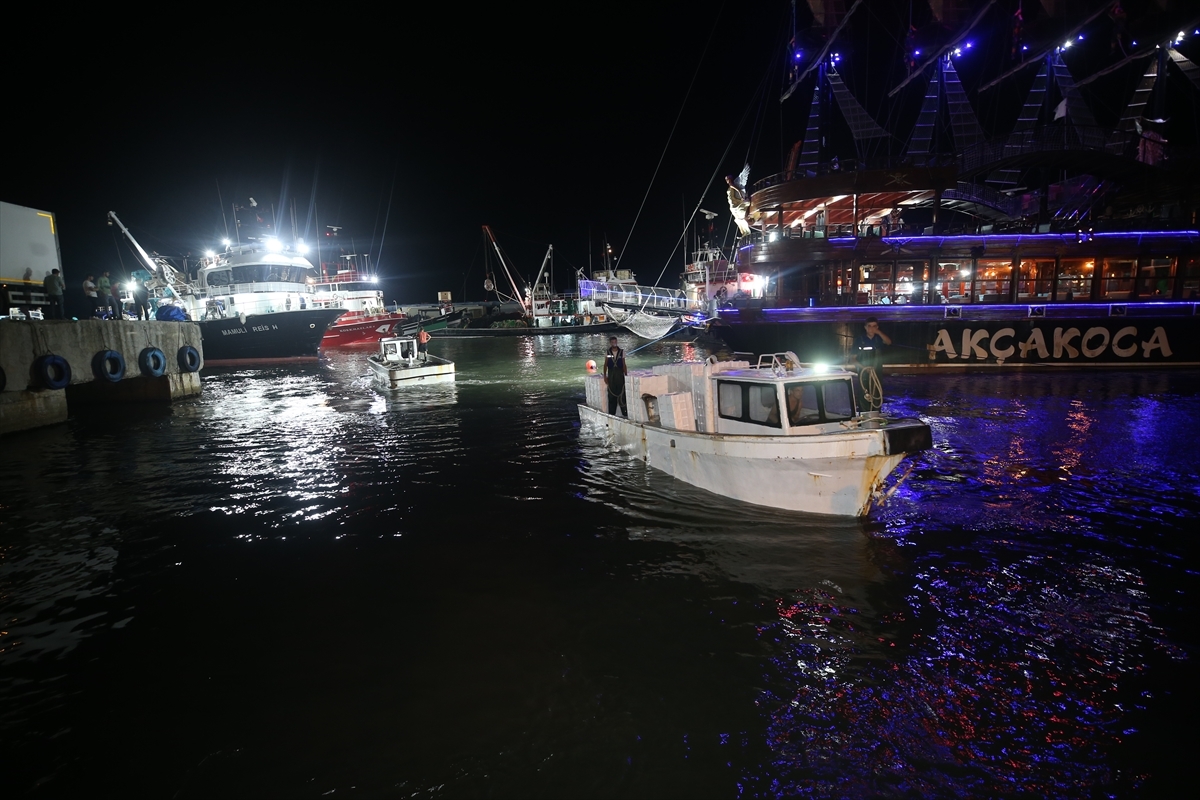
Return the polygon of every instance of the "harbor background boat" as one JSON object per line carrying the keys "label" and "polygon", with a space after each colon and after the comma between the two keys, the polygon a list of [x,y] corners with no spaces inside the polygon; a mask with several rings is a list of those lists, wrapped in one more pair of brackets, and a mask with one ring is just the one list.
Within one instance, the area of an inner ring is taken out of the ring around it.
{"label": "harbor background boat", "polygon": [[[874,522],[839,523],[721,501],[576,435],[584,362],[600,350],[583,336],[436,341],[458,368],[458,384],[387,396],[374,391],[360,350],[333,351],[316,363],[206,369],[204,396],[160,412],[76,417],[66,424],[5,439],[15,457],[0,462],[6,624],[0,639],[0,734],[8,745],[7,783],[16,794],[320,795],[325,792],[719,797],[901,794],[965,798],[1026,794],[1069,798],[1186,796],[1191,783],[1199,589],[1192,521],[1199,515],[1200,374],[1192,370],[998,375],[896,376],[888,380],[887,411],[928,420],[936,442]],[[687,343],[662,342],[632,356],[632,368],[704,356]]]}

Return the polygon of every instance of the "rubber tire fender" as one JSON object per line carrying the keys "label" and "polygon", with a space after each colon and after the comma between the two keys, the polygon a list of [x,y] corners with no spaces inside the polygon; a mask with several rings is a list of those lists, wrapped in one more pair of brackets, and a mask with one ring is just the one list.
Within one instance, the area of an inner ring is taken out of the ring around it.
{"label": "rubber tire fender", "polygon": [[187,373],[193,373],[199,371],[201,364],[201,358],[199,352],[196,348],[189,345],[185,345],[179,348],[177,355],[177,362],[182,372]]}
{"label": "rubber tire fender", "polygon": [[167,361],[165,355],[162,350],[156,347],[147,347],[141,351],[138,357],[138,363],[139,369],[142,375],[148,377],[159,377],[165,374],[167,367]]}
{"label": "rubber tire fender", "polygon": [[53,390],[64,389],[71,381],[71,369],[69,363],[60,356],[51,354],[42,356],[35,360],[32,367],[36,381],[45,388]]}
{"label": "rubber tire fender", "polygon": [[[95,354],[91,364],[93,374],[98,381],[117,382],[123,379],[126,371],[126,363],[122,354],[114,350],[104,350]],[[110,369],[110,365],[114,365],[115,369]]]}

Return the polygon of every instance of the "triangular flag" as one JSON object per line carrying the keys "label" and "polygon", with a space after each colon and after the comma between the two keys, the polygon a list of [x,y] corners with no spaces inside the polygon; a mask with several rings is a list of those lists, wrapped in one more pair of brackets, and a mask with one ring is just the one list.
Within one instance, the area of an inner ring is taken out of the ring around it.
{"label": "triangular flag", "polygon": [[1054,115],[1054,120],[1056,121],[1065,117],[1067,113],[1067,101],[1064,97],[1056,107]]}

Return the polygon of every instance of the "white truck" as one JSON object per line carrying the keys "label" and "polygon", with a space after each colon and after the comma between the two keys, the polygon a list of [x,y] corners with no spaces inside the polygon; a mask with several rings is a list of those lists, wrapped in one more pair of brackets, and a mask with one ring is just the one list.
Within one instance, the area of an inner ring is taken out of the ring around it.
{"label": "white truck", "polygon": [[48,303],[43,288],[43,280],[54,269],[62,271],[56,218],[53,213],[0,201],[0,316],[19,316],[30,311],[41,311]]}

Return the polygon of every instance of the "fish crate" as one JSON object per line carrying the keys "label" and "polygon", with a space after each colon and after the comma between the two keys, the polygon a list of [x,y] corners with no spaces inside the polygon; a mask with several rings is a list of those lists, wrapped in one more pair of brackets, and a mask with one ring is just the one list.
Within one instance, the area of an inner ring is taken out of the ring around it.
{"label": "fish crate", "polygon": [[692,381],[695,376],[704,374],[706,366],[705,362],[685,362],[655,366],[652,370],[654,374],[667,376],[669,393],[690,392],[692,387]]}
{"label": "fish crate", "polygon": [[592,408],[602,411],[607,411],[606,393],[606,386],[603,376],[599,374],[587,375],[585,378],[585,391],[586,405]]}
{"label": "fish crate", "polygon": [[676,392],[660,395],[657,398],[660,423],[664,428],[683,431],[696,431],[694,406],[692,400],[692,392]]}
{"label": "fish crate", "polygon": [[643,398],[646,394],[655,399],[659,394],[668,394],[668,377],[664,375],[656,375],[648,371],[640,370],[629,374],[626,380],[626,395],[630,421],[643,423],[648,421],[646,404]]}

